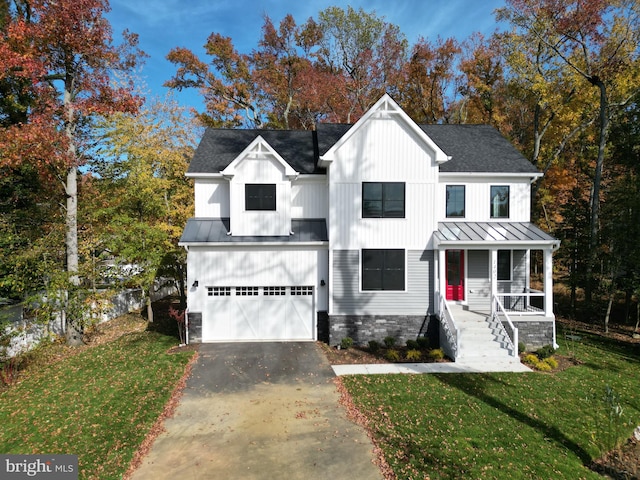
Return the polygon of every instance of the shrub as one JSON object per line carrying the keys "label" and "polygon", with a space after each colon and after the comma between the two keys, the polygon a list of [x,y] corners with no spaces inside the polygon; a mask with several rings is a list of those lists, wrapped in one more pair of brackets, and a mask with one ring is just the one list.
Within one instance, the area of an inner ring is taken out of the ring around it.
{"label": "shrub", "polygon": [[415,349],[411,349],[406,352],[405,359],[409,361],[413,361],[416,362],[421,360],[421,353],[419,350]]}
{"label": "shrub", "polygon": [[383,339],[384,343],[387,348],[392,348],[395,346],[396,342],[396,338],[392,336],[388,336]]}
{"label": "shrub", "polygon": [[413,350],[417,350],[419,349],[419,345],[417,341],[415,340],[410,339],[406,341],[406,345],[408,349]]}
{"label": "shrub", "polygon": [[555,350],[552,345],[545,345],[539,349],[535,352],[539,359],[542,360],[547,358],[553,355],[555,351]]}
{"label": "shrub", "polygon": [[551,356],[544,359],[541,363],[544,363],[548,365],[552,370],[557,368],[558,367],[558,363],[556,359],[555,358]]}
{"label": "shrub", "polygon": [[378,352],[380,348],[380,344],[378,341],[374,340],[370,340],[368,343],[369,348],[370,352],[374,354]]}
{"label": "shrub", "polygon": [[398,351],[394,349],[390,349],[386,351],[385,356],[386,359],[391,362],[397,362],[400,360],[400,356]]}
{"label": "shrub", "polygon": [[552,370],[552,367],[546,362],[546,358],[545,361],[541,361],[537,363],[534,367],[536,370],[544,372],[547,372]]}
{"label": "shrub", "polygon": [[526,344],[523,342],[518,342],[518,354],[521,354],[525,352],[526,350]]}
{"label": "shrub", "polygon": [[444,352],[443,350],[438,348],[439,349],[434,349],[430,350],[428,355],[430,359],[434,360],[434,361],[438,360],[442,360],[444,357]]}
{"label": "shrub", "polygon": [[528,354],[527,354],[522,358],[522,362],[527,365],[529,365],[535,368],[538,363],[540,362],[538,357],[534,354],[530,353]]}
{"label": "shrub", "polygon": [[342,350],[343,349],[349,349],[352,345],[353,347],[353,340],[352,338],[347,336],[342,339],[340,345]]}
{"label": "shrub", "polygon": [[417,338],[417,342],[420,350],[428,350],[430,346],[430,342],[429,338],[422,336]]}

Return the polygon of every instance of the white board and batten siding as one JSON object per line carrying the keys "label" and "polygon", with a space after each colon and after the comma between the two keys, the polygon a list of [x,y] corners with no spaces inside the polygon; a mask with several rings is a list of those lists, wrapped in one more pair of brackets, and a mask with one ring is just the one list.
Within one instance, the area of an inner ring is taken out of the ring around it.
{"label": "white board and batten siding", "polygon": [[[361,127],[348,141],[337,150],[330,168],[330,206],[329,225],[332,249],[387,248],[402,247],[414,249],[427,248],[426,242],[437,227],[437,218],[432,213],[434,204],[438,174],[434,154],[418,138],[416,133],[406,125],[394,117],[372,119]],[[405,218],[395,219],[391,218],[377,219],[362,218],[362,182],[405,182]]]}
{"label": "white board and batten siding", "polygon": [[433,312],[433,291],[432,284],[433,280],[434,254],[433,250],[406,250],[405,291],[361,291],[361,285],[360,250],[338,250],[333,252],[332,301],[331,314],[336,315],[425,315]]}
{"label": "white board and batten siding", "polygon": [[291,218],[296,219],[316,219],[328,217],[328,194],[327,179],[326,175],[302,175],[291,183]]}
{"label": "white board and batten siding", "polygon": [[[436,212],[441,221],[457,221],[476,222],[497,221],[530,222],[530,196],[531,186],[529,177],[494,177],[477,174],[467,175],[464,179],[442,174],[438,186],[436,196]],[[446,219],[446,185],[465,185],[465,218]],[[491,203],[490,196],[491,186],[509,186],[509,218],[497,219],[491,219],[490,213]]]}
{"label": "white board and batten siding", "polygon": [[230,216],[229,203],[229,183],[227,179],[221,178],[203,179],[197,178],[194,183],[195,205],[195,217],[202,218],[227,218]]}
{"label": "white board and batten siding", "polygon": [[[231,231],[233,236],[269,236],[288,235],[290,231],[291,211],[291,183],[285,174],[283,166],[273,158],[261,158],[253,159],[248,158],[238,163],[233,177],[230,182],[230,203]],[[246,211],[245,206],[245,184],[276,184],[276,211]]]}

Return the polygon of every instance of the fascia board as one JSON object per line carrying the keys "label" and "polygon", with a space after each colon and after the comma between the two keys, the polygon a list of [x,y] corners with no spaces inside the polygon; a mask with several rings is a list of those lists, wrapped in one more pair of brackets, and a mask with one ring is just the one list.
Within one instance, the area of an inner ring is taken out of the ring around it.
{"label": "fascia board", "polygon": [[269,153],[284,167],[286,177],[295,177],[299,175],[278,153],[261,135],[259,135],[220,173],[226,176],[234,176],[236,167],[259,145],[264,146]]}

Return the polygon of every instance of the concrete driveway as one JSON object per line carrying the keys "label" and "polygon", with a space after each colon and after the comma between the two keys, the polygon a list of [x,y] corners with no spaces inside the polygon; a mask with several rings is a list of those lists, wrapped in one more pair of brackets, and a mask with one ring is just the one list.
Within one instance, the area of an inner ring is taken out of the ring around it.
{"label": "concrete driveway", "polygon": [[333,383],[334,373],[318,346],[312,342],[291,343],[246,343],[202,344],[198,361],[193,368],[175,415],[165,422],[166,431],[156,439],[150,453],[131,478],[136,480],[157,479],[268,479],[280,478],[297,479],[383,479],[379,469],[372,463],[373,447],[363,429],[347,419],[345,409],[337,403],[339,396]]}

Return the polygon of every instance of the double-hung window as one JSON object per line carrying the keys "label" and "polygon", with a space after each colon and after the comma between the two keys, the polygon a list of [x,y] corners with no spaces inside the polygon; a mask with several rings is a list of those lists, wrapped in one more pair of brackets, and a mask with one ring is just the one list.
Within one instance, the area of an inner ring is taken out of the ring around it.
{"label": "double-hung window", "polygon": [[405,183],[399,182],[364,182],[362,185],[362,218],[405,218]]}
{"label": "double-hung window", "polygon": [[465,215],[465,186],[461,185],[446,185],[446,218],[463,218]]}
{"label": "double-hung window", "polygon": [[258,211],[276,211],[276,184],[245,184],[245,210]]}
{"label": "double-hung window", "polygon": [[490,210],[490,218],[509,218],[509,186],[491,186],[490,195],[491,199]]}
{"label": "double-hung window", "polygon": [[396,291],[403,291],[405,288],[405,251],[402,249],[362,249],[362,291],[377,291],[381,290]]}

